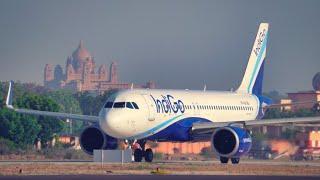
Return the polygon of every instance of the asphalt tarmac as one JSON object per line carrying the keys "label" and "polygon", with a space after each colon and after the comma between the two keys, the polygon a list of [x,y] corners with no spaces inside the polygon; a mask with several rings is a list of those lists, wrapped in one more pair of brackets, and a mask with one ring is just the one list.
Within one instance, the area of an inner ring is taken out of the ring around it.
{"label": "asphalt tarmac", "polygon": [[[58,161],[60,160],[54,160],[52,161],[46,160],[0,160],[0,165],[11,164],[35,164],[33,163],[42,164],[49,164],[47,163],[60,165],[68,164],[72,165],[83,164],[100,164],[100,162],[85,161],[77,160],[72,160],[68,161],[64,160]],[[320,166],[320,161],[283,161],[263,160],[247,160],[245,161],[241,161],[240,164],[257,165],[261,164],[273,166],[275,165],[279,165],[300,166]],[[209,164],[207,165],[214,164],[218,164],[221,162],[216,160],[210,161],[180,161],[170,160],[168,161],[155,161],[151,163],[156,164],[181,164],[191,164],[189,163],[196,164]],[[119,164],[117,163],[104,163],[107,164]]]}
{"label": "asphalt tarmac", "polygon": [[125,180],[129,179],[148,180],[152,179],[153,180],[163,180],[161,179],[170,180],[179,180],[177,179],[186,180],[241,180],[272,180],[276,179],[287,180],[319,180],[320,177],[300,176],[249,176],[233,175],[227,176],[217,175],[211,176],[205,175],[201,176],[197,175],[53,175],[47,176],[0,176],[0,180],[21,180],[19,179],[28,180],[43,180],[41,179],[50,180],[54,180],[58,179],[65,180],[88,180],[86,179],[93,180]]}

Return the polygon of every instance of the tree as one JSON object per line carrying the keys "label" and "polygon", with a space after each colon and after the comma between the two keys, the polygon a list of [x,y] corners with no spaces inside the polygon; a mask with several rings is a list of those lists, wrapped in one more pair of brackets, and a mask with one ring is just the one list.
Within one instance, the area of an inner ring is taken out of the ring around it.
{"label": "tree", "polygon": [[16,112],[10,111],[6,109],[1,109],[0,112],[0,119],[2,123],[0,123],[0,136],[4,138],[8,139],[19,145],[23,146],[27,144],[33,144],[34,141],[40,131],[40,126],[36,120],[35,117],[25,115],[17,114]]}
{"label": "tree", "polygon": [[106,91],[104,94],[100,95],[91,94],[88,92],[82,92],[75,94],[75,98],[79,101],[83,114],[88,115],[92,115],[96,116],[98,115],[101,108],[109,97],[113,96],[113,95],[119,91],[115,90],[109,90],[111,91]]}
{"label": "tree", "polygon": [[79,93],[75,94],[75,98],[79,101],[81,110],[82,110],[83,114],[88,115],[97,115],[98,113],[96,109],[95,108],[95,104],[100,102],[96,102],[95,99],[94,95],[93,95],[88,92],[82,92],[84,93]]}
{"label": "tree", "polygon": [[[9,140],[17,144],[21,147],[27,144],[33,144],[34,140],[37,136],[40,131],[40,126],[36,120],[36,118],[32,116],[22,115],[15,112],[7,109],[5,108],[1,108],[0,111],[0,136]],[[7,87],[6,83],[1,82],[3,83],[0,83],[0,94],[1,106],[3,107],[5,99],[4,94],[6,94],[7,88]]]}
{"label": "tree", "polygon": [[263,93],[263,97],[264,96],[268,97],[272,99],[274,103],[279,103],[281,99],[287,98],[286,96],[281,94],[277,91],[273,90],[273,91]]}
{"label": "tree", "polygon": [[265,112],[265,114],[263,118],[265,119],[280,118],[281,118],[281,113],[280,109],[267,109]]}
{"label": "tree", "polygon": [[67,90],[56,90],[58,91],[54,91],[46,93],[47,97],[51,98],[53,100],[57,103],[59,104],[59,108],[61,112],[72,113],[76,114],[80,114],[82,113],[79,102],[73,95],[71,91]]}
{"label": "tree", "polygon": [[[17,105],[22,108],[35,109],[33,110],[49,111],[58,112],[59,110],[59,105],[50,98],[43,96],[30,93],[25,93],[21,98],[17,99]],[[39,139],[40,138],[43,145],[46,146],[47,142],[52,139],[53,135],[62,131],[65,125],[65,123],[54,118],[49,117],[39,116],[37,119],[38,124],[41,126],[41,130],[38,134]]]}
{"label": "tree", "polygon": [[[47,95],[47,97],[49,97],[59,104],[59,108],[61,112],[77,114],[83,114],[81,109],[79,101],[74,97],[72,92],[68,90],[56,90],[58,91],[54,91],[46,93]],[[73,133],[76,134],[80,134],[83,128],[83,122],[79,121],[72,121],[72,125]],[[66,126],[66,130],[67,130],[69,126]]]}
{"label": "tree", "polygon": [[1,137],[0,138],[0,155],[9,154],[16,149],[16,147],[15,143],[14,143],[11,141],[7,139],[5,139]]}

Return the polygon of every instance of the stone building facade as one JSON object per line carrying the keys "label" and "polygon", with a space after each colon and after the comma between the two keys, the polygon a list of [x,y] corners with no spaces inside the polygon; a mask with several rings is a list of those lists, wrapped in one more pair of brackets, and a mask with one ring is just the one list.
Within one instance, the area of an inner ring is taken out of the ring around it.
{"label": "stone building facade", "polygon": [[127,89],[132,87],[135,88],[155,88],[155,83],[151,81],[147,82],[146,85],[136,85],[136,84],[120,82],[118,76],[117,63],[113,61],[108,69],[106,65],[100,65],[97,72],[96,69],[96,65],[94,59],[88,51],[84,46],[81,40],[78,48],[73,52],[72,56],[68,57],[66,62],[65,73],[61,65],[54,66],[50,64],[46,64],[44,71],[44,83],[45,87],[52,89],[70,89],[76,91],[94,91],[100,93],[112,89]]}

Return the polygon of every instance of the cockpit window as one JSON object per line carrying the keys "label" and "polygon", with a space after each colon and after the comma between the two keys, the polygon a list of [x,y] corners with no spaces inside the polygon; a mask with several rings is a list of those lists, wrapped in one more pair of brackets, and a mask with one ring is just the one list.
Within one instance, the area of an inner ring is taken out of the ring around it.
{"label": "cockpit window", "polygon": [[105,108],[112,108],[113,104],[113,102],[107,102],[104,107]]}
{"label": "cockpit window", "polygon": [[124,108],[125,106],[125,102],[115,102],[113,106],[113,108]]}
{"label": "cockpit window", "polygon": [[126,107],[131,109],[135,109],[134,108],[131,102],[126,102]]}
{"label": "cockpit window", "polygon": [[133,105],[135,109],[139,109],[138,105],[134,102],[132,102],[132,106]]}

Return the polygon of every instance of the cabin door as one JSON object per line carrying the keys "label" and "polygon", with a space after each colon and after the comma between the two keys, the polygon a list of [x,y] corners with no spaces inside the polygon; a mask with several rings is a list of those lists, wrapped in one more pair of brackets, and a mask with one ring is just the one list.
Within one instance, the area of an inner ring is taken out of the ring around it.
{"label": "cabin door", "polygon": [[149,114],[148,121],[155,121],[155,117],[156,109],[154,102],[151,98],[150,95],[144,94],[143,96],[145,100],[148,107]]}

